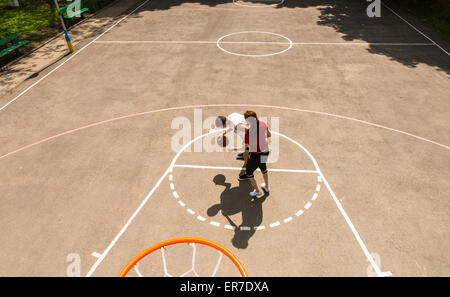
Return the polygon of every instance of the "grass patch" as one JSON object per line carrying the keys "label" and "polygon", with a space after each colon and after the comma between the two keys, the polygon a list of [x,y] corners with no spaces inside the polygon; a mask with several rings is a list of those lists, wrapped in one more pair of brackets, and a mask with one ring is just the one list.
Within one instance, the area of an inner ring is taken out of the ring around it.
{"label": "grass patch", "polygon": [[9,0],[0,0],[0,39],[11,33],[18,33],[21,39],[27,39],[31,41],[39,41],[53,33],[56,33],[51,28],[55,28],[56,30],[59,23],[59,19],[56,11],[57,10],[50,6],[48,2],[43,0],[20,0],[20,7],[16,8],[10,7]]}
{"label": "grass patch", "polygon": [[[5,38],[8,34],[17,33],[19,36],[17,40],[29,40],[29,43],[24,47],[19,49],[20,53],[25,53],[40,45],[46,40],[56,35],[61,29],[59,18],[55,8],[50,5],[48,1],[44,0],[19,0],[20,7],[15,8],[10,6],[9,0],[0,0],[0,38]],[[17,57],[17,53],[12,53],[3,57],[0,61],[0,67],[2,67]]]}
{"label": "grass patch", "polygon": [[[19,36],[18,40],[30,40],[26,47],[20,49],[20,52],[25,53],[40,45],[63,30],[60,21],[57,11],[54,5],[54,0],[19,0],[20,7],[11,7],[9,0],[0,0],[0,38],[5,38],[8,34],[17,33]],[[88,7],[91,13],[99,9],[106,4],[112,2],[112,0],[105,1],[91,0],[82,0],[82,7]],[[16,54],[12,53],[0,59],[0,68],[10,61],[16,58]],[[62,7],[71,4],[66,0],[58,0],[59,7]],[[81,20],[81,18],[75,18],[71,25]]]}

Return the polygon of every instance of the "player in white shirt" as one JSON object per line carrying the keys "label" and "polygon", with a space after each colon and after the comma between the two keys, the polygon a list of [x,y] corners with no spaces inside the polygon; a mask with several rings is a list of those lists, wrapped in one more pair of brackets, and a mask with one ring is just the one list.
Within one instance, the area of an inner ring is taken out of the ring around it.
{"label": "player in white shirt", "polygon": [[[228,117],[222,116],[218,116],[216,120],[216,127],[221,128],[227,128],[227,130],[222,134],[222,138],[223,137],[228,133],[232,131],[239,135],[243,138],[245,134],[245,132],[248,126],[243,114],[240,114],[235,112],[227,116]],[[242,160],[243,160],[243,153],[241,153],[237,155],[237,159]]]}

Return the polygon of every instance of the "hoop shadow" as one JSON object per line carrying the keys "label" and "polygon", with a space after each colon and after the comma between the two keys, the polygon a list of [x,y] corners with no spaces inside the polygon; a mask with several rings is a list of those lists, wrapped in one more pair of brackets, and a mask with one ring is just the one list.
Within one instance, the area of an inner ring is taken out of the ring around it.
{"label": "hoop shadow", "polygon": [[[221,211],[222,215],[227,219],[230,225],[234,227],[234,235],[232,241],[233,246],[240,249],[244,249],[248,247],[248,243],[250,239],[256,232],[256,228],[262,223],[263,213],[262,204],[270,194],[266,193],[261,197],[255,199],[249,196],[249,194],[253,189],[249,181],[240,181],[238,187],[232,187],[230,183],[226,182],[226,177],[220,173],[213,178],[213,182],[217,185],[226,187],[220,195],[220,203],[212,205],[207,211],[208,216],[212,217],[216,215]],[[241,213],[242,217],[242,223],[238,226],[230,217],[230,216]]]}

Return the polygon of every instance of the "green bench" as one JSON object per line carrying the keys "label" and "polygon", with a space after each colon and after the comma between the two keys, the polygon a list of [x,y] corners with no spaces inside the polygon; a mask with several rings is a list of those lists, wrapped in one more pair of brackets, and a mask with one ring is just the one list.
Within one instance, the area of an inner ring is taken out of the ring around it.
{"label": "green bench", "polygon": [[[60,8],[60,13],[63,18],[66,24],[66,26],[68,21],[72,20],[75,16],[80,16],[84,17],[84,13],[89,12],[89,8],[81,8],[82,6],[82,1],[80,0],[76,0],[75,2],[64,7]],[[73,11],[74,6],[75,8],[79,7],[81,9]]]}
{"label": "green bench", "polygon": [[29,42],[28,40],[16,41],[17,37],[18,39],[18,34],[13,33],[15,34],[9,34],[7,37],[0,40],[0,48],[4,48],[0,50],[0,57],[2,57],[14,51],[18,51],[19,48],[24,46]]}

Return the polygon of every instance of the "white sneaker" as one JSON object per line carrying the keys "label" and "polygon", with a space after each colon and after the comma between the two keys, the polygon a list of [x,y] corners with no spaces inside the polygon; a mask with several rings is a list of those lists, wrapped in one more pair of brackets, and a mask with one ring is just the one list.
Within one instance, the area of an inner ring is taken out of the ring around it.
{"label": "white sneaker", "polygon": [[261,186],[264,191],[268,193],[270,193],[270,189],[264,185],[266,184],[264,183],[262,183]]}
{"label": "white sneaker", "polygon": [[255,197],[259,196],[263,194],[262,192],[259,192],[255,190],[254,189],[251,193],[250,191],[250,196]]}

